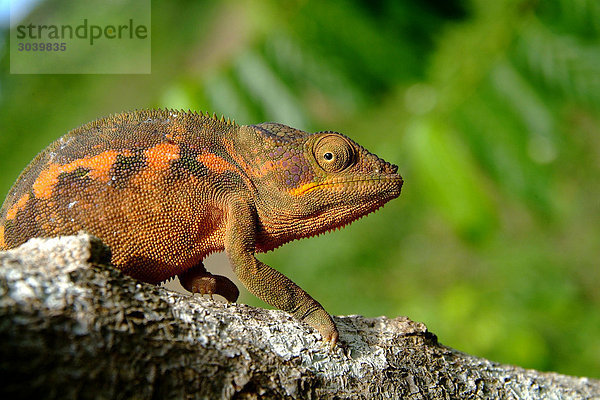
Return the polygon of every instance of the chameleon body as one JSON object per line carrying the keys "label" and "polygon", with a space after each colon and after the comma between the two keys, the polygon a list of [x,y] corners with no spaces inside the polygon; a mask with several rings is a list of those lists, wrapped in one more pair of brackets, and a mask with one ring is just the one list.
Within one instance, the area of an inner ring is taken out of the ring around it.
{"label": "chameleon body", "polygon": [[53,143],[38,155],[22,173],[10,191],[0,211],[0,249],[15,248],[30,238],[74,234],[83,230],[102,239],[112,249],[112,263],[124,272],[142,281],[156,284],[178,275],[185,289],[195,292],[221,295],[230,301],[238,299],[238,289],[228,278],[208,273],[201,262],[209,253],[225,250],[236,274],[250,292],[273,306],[289,312],[318,330],[332,346],[338,341],[338,332],[330,316],[317,301],[286,277],[255,257],[255,253],[271,250],[289,241],[315,235],[347,224],[377,209],[400,194],[403,181],[395,166],[383,161],[343,135],[333,132],[308,133],[275,122],[244,126],[203,114],[169,110],[148,110],[124,113],[97,120],[70,132]]}

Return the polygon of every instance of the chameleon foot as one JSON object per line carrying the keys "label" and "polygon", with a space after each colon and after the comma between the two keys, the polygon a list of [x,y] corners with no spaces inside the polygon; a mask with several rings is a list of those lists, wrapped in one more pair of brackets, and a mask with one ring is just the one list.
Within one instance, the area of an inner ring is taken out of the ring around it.
{"label": "chameleon foot", "polygon": [[339,333],[331,317],[323,308],[314,310],[312,313],[300,318],[305,322],[317,330],[321,334],[323,342],[329,345],[330,350],[333,350],[337,345],[339,338]]}
{"label": "chameleon foot", "polygon": [[321,333],[323,340],[326,344],[329,343],[329,348],[332,352],[338,343],[339,335],[336,329],[335,331],[331,332],[331,331],[325,333],[321,332]]}
{"label": "chameleon foot", "polygon": [[195,269],[179,275],[179,278],[183,287],[187,290],[193,293],[207,294],[212,298],[213,293],[223,297],[229,302],[235,302],[239,295],[239,290],[237,287],[231,280],[224,276],[218,275],[214,275],[206,271],[201,271],[199,269]]}

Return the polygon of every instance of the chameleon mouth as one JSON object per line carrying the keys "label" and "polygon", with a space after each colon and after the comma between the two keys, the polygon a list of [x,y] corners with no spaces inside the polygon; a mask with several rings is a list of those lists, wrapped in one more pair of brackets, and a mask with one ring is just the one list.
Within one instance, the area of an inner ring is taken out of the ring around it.
{"label": "chameleon mouth", "polygon": [[294,196],[299,196],[310,192],[318,188],[332,188],[347,187],[355,184],[368,183],[366,184],[381,183],[391,183],[398,182],[399,184],[398,190],[403,186],[403,179],[398,175],[395,176],[391,176],[374,178],[356,179],[332,182],[331,181],[327,182],[314,183],[314,182],[307,183],[297,188],[290,190],[290,194]]}

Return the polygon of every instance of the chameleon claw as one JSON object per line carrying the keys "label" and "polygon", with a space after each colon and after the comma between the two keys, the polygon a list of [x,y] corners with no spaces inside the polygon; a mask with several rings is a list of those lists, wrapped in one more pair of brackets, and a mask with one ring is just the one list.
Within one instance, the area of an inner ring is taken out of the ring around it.
{"label": "chameleon claw", "polygon": [[[331,352],[336,346],[339,339],[339,334],[335,324],[330,316],[323,308],[320,304],[311,298],[309,298],[311,302],[306,302],[312,307],[306,315],[301,316],[295,315],[300,319],[318,331],[321,335],[322,340],[324,344],[328,344]],[[298,309],[302,312],[302,307]]]}
{"label": "chameleon claw", "polygon": [[329,342],[329,350],[332,351],[334,350],[338,342],[339,336],[338,332],[334,332],[327,340],[326,338],[326,342]]}

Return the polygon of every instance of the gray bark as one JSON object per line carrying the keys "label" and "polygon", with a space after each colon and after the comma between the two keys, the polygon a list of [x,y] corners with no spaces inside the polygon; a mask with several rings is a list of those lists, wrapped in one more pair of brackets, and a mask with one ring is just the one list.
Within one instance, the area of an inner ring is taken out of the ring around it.
{"label": "gray bark", "polygon": [[439,344],[435,335],[427,331],[426,327],[405,317],[394,318],[334,317],[346,348],[332,351],[322,345],[316,332],[281,311],[259,309],[240,304],[226,304],[196,296],[183,295],[133,280],[107,265],[110,257],[105,247],[96,239],[82,235],[46,240],[34,239],[17,249],[0,254],[0,375],[4,382],[0,387],[1,398],[41,397],[46,398],[383,398],[430,399],[583,399],[600,398],[600,381],[541,372],[500,364],[465,354]]}

